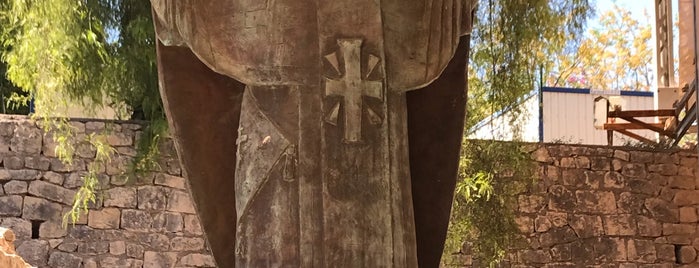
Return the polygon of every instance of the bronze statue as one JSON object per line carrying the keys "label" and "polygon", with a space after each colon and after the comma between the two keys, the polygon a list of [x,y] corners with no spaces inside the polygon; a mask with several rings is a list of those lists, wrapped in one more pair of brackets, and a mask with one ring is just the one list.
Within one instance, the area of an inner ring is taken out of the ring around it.
{"label": "bronze statue", "polygon": [[474,0],[152,0],[156,24],[161,91],[174,137],[204,229],[218,265],[223,267],[438,267],[444,243],[456,178],[466,99],[466,68]]}

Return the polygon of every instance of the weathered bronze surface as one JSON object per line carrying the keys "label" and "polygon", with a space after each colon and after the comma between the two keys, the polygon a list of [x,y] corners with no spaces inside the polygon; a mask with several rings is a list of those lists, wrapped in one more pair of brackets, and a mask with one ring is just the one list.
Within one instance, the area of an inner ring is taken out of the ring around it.
{"label": "weathered bronze surface", "polygon": [[161,90],[173,133],[201,220],[219,267],[413,267],[437,267],[444,243],[456,176],[466,97],[466,69],[473,0],[208,0],[152,0],[157,32]]}

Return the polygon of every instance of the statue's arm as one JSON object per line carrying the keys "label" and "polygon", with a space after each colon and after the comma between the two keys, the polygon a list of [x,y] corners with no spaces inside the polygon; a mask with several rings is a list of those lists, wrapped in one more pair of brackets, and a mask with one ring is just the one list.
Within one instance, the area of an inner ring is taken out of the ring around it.
{"label": "statue's arm", "polygon": [[423,88],[407,92],[410,169],[411,177],[419,267],[438,267],[445,241],[457,176],[459,155],[463,134],[464,118],[466,111],[467,78],[466,74],[468,59],[470,34],[461,37],[456,53],[440,76],[430,84]]}
{"label": "statue's arm", "polygon": [[170,132],[175,142],[185,175],[190,187],[193,199],[199,204],[223,204],[218,206],[197,207],[197,212],[219,267],[234,267],[235,227],[236,218],[235,203],[235,174],[238,128],[244,84],[228,77],[214,72],[198,59],[188,47],[166,46],[158,40],[157,45],[157,54],[160,89],[163,102],[171,128]]}

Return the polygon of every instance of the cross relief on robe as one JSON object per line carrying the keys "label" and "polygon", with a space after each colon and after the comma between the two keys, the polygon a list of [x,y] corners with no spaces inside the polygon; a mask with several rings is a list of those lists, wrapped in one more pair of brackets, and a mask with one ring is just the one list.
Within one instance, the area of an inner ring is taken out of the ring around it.
{"label": "cross relief on robe", "polygon": [[[362,39],[338,39],[339,51],[344,61],[344,74],[339,80],[325,78],[325,96],[338,96],[342,97],[342,106],[339,102],[335,104],[326,118],[326,122],[336,126],[341,105],[344,112],[344,136],[343,141],[347,143],[358,143],[362,141],[362,133],[363,97],[365,96],[378,99],[383,101],[383,83],[380,81],[370,81],[366,80],[378,64],[380,59],[373,55],[369,55],[367,70],[363,78],[362,76],[361,63],[361,53]],[[325,57],[338,73],[341,73],[339,67],[337,53],[333,53]],[[380,116],[368,106],[368,116],[372,124],[380,124],[381,120]]]}

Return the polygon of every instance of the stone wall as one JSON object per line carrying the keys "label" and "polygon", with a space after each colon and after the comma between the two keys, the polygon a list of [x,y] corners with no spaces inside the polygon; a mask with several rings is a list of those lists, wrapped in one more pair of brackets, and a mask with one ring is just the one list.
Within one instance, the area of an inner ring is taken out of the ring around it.
{"label": "stone wall", "polygon": [[85,141],[76,146],[76,157],[73,166],[65,166],[55,157],[55,144],[50,134],[45,136],[35,123],[23,117],[0,116],[0,227],[11,228],[16,235],[16,250],[29,264],[40,267],[70,268],[75,267],[215,267],[213,260],[208,250],[173,149],[167,144],[161,147],[163,157],[160,163],[162,172],[144,175],[127,182],[123,173],[131,159],[135,155],[134,142],[138,139],[141,126],[137,124],[96,121],[71,121],[79,140],[92,133],[107,130],[109,144],[115,146],[117,153],[112,162],[103,169],[99,177],[100,184],[104,190],[87,215],[82,216],[76,225],[69,225],[66,229],[61,226],[62,216],[72,204],[76,191],[82,184],[81,178],[90,162],[94,160],[95,152]]}
{"label": "stone wall", "polygon": [[[171,143],[162,145],[161,172],[143,175],[126,183],[123,173],[135,154],[134,145],[140,134],[141,125],[123,122],[85,121],[76,120],[71,123],[78,134],[78,139],[106,129],[109,134],[107,140],[118,152],[111,163],[102,170],[99,179],[104,191],[89,213],[81,217],[78,224],[61,227],[62,215],[69,209],[87,166],[95,158],[95,152],[85,141],[76,146],[75,165],[65,166],[54,156],[55,145],[50,134],[46,135],[32,122],[23,117],[0,116],[0,227],[11,228],[16,235],[16,252],[29,263],[39,267],[215,267],[207,246]],[[540,145],[531,155],[539,166],[539,178],[532,189],[518,197],[517,221],[522,232],[522,239],[511,247],[503,267],[595,267],[652,268],[698,266],[697,254],[699,247],[699,185],[697,156],[692,152],[653,152],[622,148],[557,145]],[[472,259],[466,267],[484,267]],[[468,249],[464,249],[464,259],[469,260]]]}
{"label": "stone wall", "polygon": [[[698,165],[696,153],[675,151],[665,152],[639,151],[628,148],[589,147],[562,145],[543,145],[533,152],[533,159],[538,162],[540,179],[530,191],[518,196],[518,210],[516,220],[522,233],[522,239],[512,246],[502,267],[611,267],[634,268],[699,267],[697,256],[699,241],[698,223],[699,193]],[[466,255],[467,262],[473,267],[483,267]],[[470,253],[466,246],[463,253]]]}

